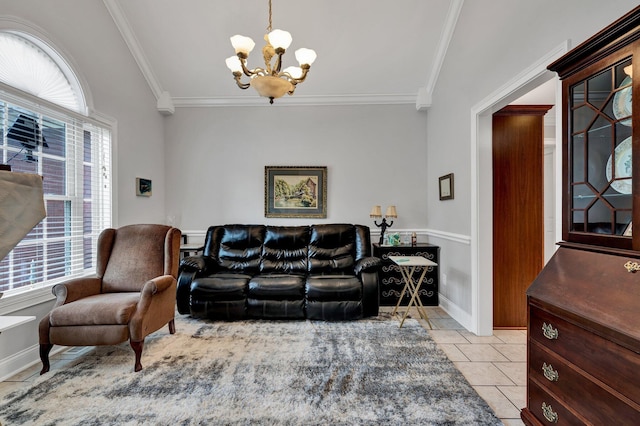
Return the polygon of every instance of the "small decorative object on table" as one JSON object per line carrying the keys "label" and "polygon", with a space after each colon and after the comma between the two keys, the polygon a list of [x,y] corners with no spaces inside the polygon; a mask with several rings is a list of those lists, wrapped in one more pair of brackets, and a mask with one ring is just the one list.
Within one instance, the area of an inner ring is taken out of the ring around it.
{"label": "small decorative object on table", "polygon": [[387,241],[388,245],[393,246],[399,246],[400,244],[400,233],[389,233],[387,237]]}

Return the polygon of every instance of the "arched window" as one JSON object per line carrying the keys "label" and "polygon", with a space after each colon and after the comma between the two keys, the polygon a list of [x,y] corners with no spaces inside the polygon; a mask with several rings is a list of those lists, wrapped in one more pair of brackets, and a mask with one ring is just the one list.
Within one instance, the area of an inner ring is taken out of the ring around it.
{"label": "arched window", "polygon": [[[96,240],[100,231],[111,224],[111,132],[109,126],[86,116],[87,106],[78,78],[61,55],[48,43],[26,33],[0,30],[0,164],[8,164],[14,172],[37,173],[43,177],[44,196],[47,215],[4,259],[0,259],[0,291],[9,295],[50,284],[94,270]],[[19,134],[26,131],[29,135]]]}
{"label": "arched window", "polygon": [[84,96],[75,76],[60,56],[49,48],[49,54],[35,44],[28,35],[20,35],[8,32],[0,32],[0,81],[38,97],[59,105],[70,110],[82,113],[84,109]]}

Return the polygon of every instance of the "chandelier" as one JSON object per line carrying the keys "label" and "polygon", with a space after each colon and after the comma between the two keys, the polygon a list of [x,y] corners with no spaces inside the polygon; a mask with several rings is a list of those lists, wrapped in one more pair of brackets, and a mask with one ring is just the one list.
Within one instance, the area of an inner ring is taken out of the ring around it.
{"label": "chandelier", "polygon": [[[295,51],[295,56],[300,66],[290,66],[281,71],[282,57],[292,41],[292,37],[289,32],[277,29],[272,31],[272,2],[269,0],[269,23],[267,29],[267,33],[264,37],[266,44],[262,50],[265,68],[247,69],[246,64],[249,53],[253,50],[255,43],[251,38],[240,35],[236,35],[230,38],[232,46],[237,54],[226,59],[226,65],[232,72],[237,85],[242,89],[246,89],[251,86],[262,96],[269,98],[272,105],[275,98],[279,98],[287,94],[292,95],[297,85],[305,80],[311,64],[315,61],[317,55],[314,50],[302,48]],[[243,73],[250,78],[249,83],[242,83],[241,78]]]}

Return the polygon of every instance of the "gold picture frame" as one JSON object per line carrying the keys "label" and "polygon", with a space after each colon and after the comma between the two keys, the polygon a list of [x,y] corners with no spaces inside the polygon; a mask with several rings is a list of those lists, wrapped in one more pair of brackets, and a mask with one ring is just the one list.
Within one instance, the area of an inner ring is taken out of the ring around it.
{"label": "gold picture frame", "polygon": [[265,166],[265,217],[272,218],[327,218],[327,167]]}

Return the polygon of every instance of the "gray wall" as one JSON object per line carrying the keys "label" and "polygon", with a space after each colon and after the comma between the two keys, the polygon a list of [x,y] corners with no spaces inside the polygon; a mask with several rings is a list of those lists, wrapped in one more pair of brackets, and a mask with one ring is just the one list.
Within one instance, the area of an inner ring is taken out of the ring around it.
{"label": "gray wall", "polygon": [[[629,0],[613,0],[605,2],[598,0],[493,0],[465,2],[437,82],[432,105],[428,112],[427,141],[427,182],[435,182],[440,175],[455,172],[455,200],[439,202],[437,187],[429,184],[427,217],[427,228],[470,237],[472,216],[471,191],[476,182],[470,171],[475,158],[470,155],[471,109],[566,40],[571,40],[571,46],[575,46],[637,6],[637,2]],[[446,239],[434,239],[442,248],[441,274],[447,275],[447,286],[441,286],[441,293],[463,316],[470,315],[472,309],[471,244],[455,242]],[[491,203],[489,187],[487,197],[481,198],[481,203]],[[491,175],[490,164],[479,173]],[[491,228],[491,221],[479,225]]]}
{"label": "gray wall", "polygon": [[[266,102],[261,107],[178,108],[173,116],[166,118],[165,127],[167,162],[167,215],[176,217],[177,225],[186,230],[204,230],[210,225],[230,223],[263,223],[284,225],[306,223],[336,222],[359,223],[375,227],[368,215],[373,204],[396,205],[399,217],[393,227],[415,229],[424,226],[427,207],[426,184],[426,113],[417,112],[413,105],[387,106],[300,106],[294,107],[270,106]],[[264,217],[264,168],[268,166],[326,166],[328,176],[327,219],[288,219]]]}

